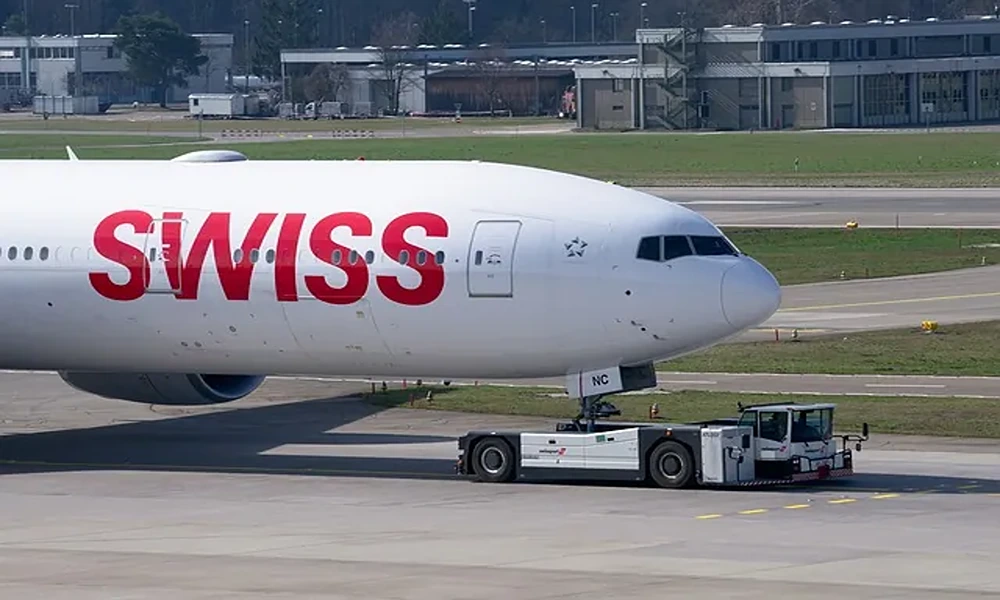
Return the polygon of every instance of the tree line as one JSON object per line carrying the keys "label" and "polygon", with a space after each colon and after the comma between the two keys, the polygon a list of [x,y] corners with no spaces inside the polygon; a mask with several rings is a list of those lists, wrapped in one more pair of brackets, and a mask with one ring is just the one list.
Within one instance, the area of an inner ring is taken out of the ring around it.
{"label": "tree line", "polygon": [[242,37],[248,20],[252,37],[283,34],[300,45],[351,46],[371,43],[381,22],[404,13],[412,15],[420,43],[497,42],[522,43],[572,40],[575,14],[577,40],[631,39],[633,30],[647,22],[652,27],[676,26],[683,21],[693,26],[732,24],[854,20],[884,18],[889,14],[916,19],[961,17],[967,14],[992,14],[996,0],[647,0],[642,8],[642,0],[596,0],[599,7],[591,13],[592,0],[475,0],[471,37],[468,28],[469,7],[465,0],[73,0],[0,0],[0,19],[8,33],[19,34],[24,30],[23,7],[27,4],[27,26],[33,34],[69,34],[71,27],[78,33],[109,33],[123,16],[159,12],[176,22],[183,30],[194,33],[229,32]]}

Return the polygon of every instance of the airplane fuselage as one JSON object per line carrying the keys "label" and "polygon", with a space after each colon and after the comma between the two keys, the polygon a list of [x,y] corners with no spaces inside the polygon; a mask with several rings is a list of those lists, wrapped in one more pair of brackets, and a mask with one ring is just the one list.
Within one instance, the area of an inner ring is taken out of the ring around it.
{"label": "airplane fuselage", "polygon": [[723,236],[713,224],[687,209],[625,188],[581,178],[520,167],[473,163],[373,162],[253,162],[208,164],[132,161],[69,162],[11,161],[4,178],[10,194],[0,229],[0,368],[154,373],[392,375],[459,377],[520,377],[543,376],[672,358],[725,339],[756,323],[733,323],[724,310],[723,275],[751,259],[741,255],[691,255],[671,261],[638,260],[637,246],[644,235]]}

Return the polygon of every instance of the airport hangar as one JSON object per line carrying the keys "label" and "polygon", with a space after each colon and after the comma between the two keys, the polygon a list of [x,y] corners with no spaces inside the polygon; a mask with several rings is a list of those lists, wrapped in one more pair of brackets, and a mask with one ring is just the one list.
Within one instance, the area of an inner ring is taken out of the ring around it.
{"label": "airport hangar", "polygon": [[[399,109],[416,113],[453,111],[460,102],[463,112],[488,109],[484,85],[489,76],[476,63],[499,55],[509,66],[507,95],[519,101],[506,103],[519,114],[556,114],[564,88],[576,85],[577,123],[583,129],[709,129],[713,130],[876,127],[1000,121],[1000,19],[989,16],[950,21],[889,19],[864,23],[756,25],[745,27],[637,29],[635,43],[551,44],[506,47],[492,55],[488,46],[402,47],[400,57],[411,67],[400,94]],[[371,102],[374,108],[384,108],[382,53],[377,48],[283,50],[280,57],[287,76],[304,75],[318,63],[344,64],[349,71],[348,102]]]}

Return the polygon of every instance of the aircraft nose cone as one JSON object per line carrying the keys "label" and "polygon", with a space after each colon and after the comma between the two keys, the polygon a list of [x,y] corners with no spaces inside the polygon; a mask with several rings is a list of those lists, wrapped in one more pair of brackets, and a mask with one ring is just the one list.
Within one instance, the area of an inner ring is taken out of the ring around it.
{"label": "aircraft nose cone", "polygon": [[736,330],[744,330],[761,324],[771,317],[778,309],[781,299],[781,292],[779,284],[770,272],[754,260],[747,258],[727,270],[723,275],[721,286],[722,309],[726,319]]}

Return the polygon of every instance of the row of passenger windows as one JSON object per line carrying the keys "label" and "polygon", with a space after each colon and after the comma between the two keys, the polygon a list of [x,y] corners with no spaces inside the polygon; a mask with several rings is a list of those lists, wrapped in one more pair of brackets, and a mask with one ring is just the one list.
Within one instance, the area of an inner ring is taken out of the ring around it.
{"label": "row of passenger windows", "polygon": [[679,257],[695,255],[704,256],[719,256],[724,255],[735,256],[740,254],[725,238],[717,236],[690,236],[672,235],[670,236],[653,236],[642,238],[639,245],[637,255],[639,259],[659,262],[668,261]]}
{"label": "row of passenger windows", "polygon": [[[352,250],[344,257],[344,252],[338,249],[333,251],[330,261],[335,265],[345,264],[350,265],[356,265],[362,257],[356,250]],[[36,259],[36,253],[34,248],[30,246],[21,249],[13,246],[8,248],[6,255],[8,260],[17,260],[19,256],[24,260],[28,261]],[[419,250],[413,258],[414,264],[421,266],[427,264],[428,260],[432,258],[436,265],[443,265],[445,258],[444,251],[438,251],[431,257],[425,250]],[[261,254],[260,250],[253,249],[245,255],[242,249],[236,249],[233,253],[233,261],[237,264],[248,262],[254,264],[260,262]],[[37,259],[41,261],[47,261],[51,255],[48,247],[39,247],[37,253]],[[276,251],[269,248],[264,254],[264,261],[269,264],[273,264],[276,259]],[[411,260],[409,251],[401,250],[399,257],[399,262],[404,265],[410,264]],[[363,256],[364,261],[369,265],[375,263],[375,252],[369,249]],[[163,257],[156,248],[150,248],[149,257],[152,263]]]}

